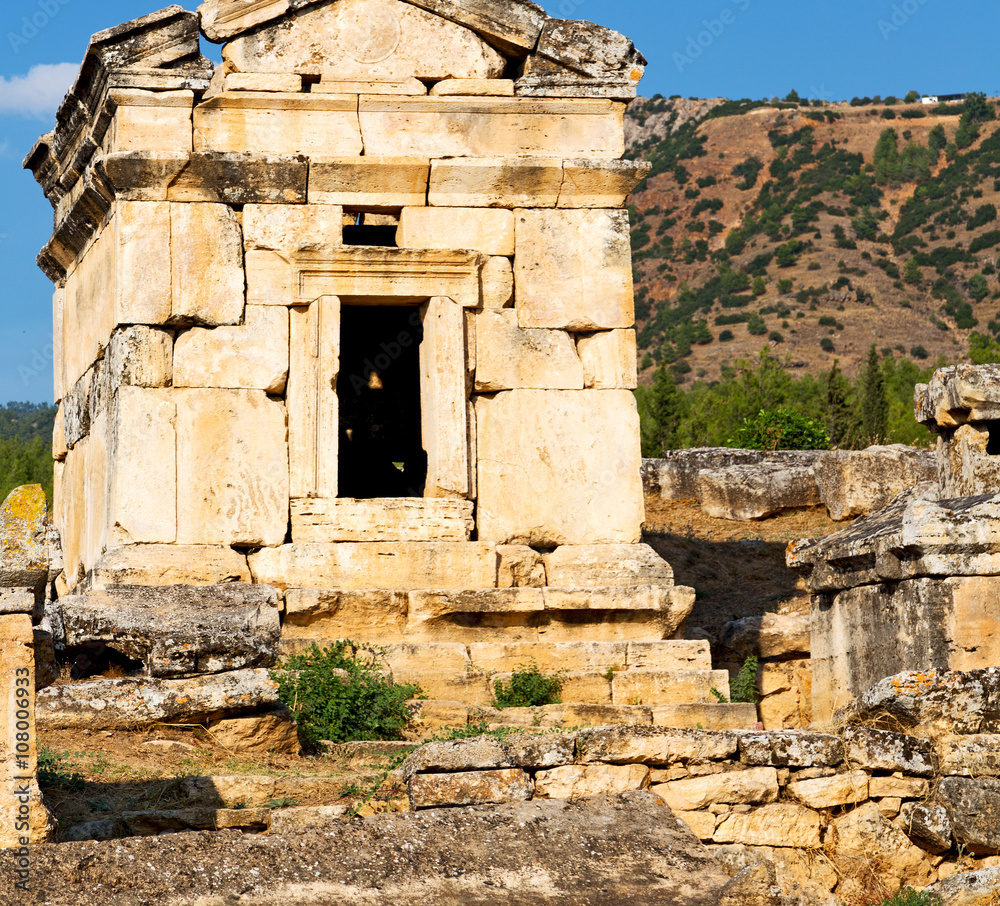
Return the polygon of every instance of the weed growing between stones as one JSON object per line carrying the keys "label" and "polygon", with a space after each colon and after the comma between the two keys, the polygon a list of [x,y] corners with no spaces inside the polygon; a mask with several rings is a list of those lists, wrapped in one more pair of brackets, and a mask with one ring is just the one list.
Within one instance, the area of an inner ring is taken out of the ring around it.
{"label": "weed growing between stones", "polygon": [[894,894],[882,900],[877,906],[941,906],[942,902],[941,898],[935,894],[917,891],[909,887],[905,887]]}
{"label": "weed growing between stones", "polygon": [[711,688],[710,692],[719,702],[724,704],[728,702],[758,704],[760,696],[757,686],[758,658],[752,654],[744,662],[736,677],[730,680],[730,694],[728,698],[716,688]]}
{"label": "weed growing between stones", "polygon": [[38,783],[43,788],[53,788],[67,790],[77,790],[82,788],[85,782],[84,777],[77,772],[71,770],[68,755],[64,753],[58,753],[43,747],[38,753]]}
{"label": "weed growing between stones", "polygon": [[313,644],[305,653],[289,657],[273,675],[278,684],[281,700],[295,714],[300,740],[305,749],[315,752],[321,740],[338,743],[365,740],[400,740],[408,720],[407,700],[419,697],[422,691],[418,685],[395,683],[381,661],[385,653],[381,649],[358,645],[349,640],[340,640],[324,650]]}
{"label": "weed growing between stones", "polygon": [[509,682],[505,683],[501,680],[496,680],[493,687],[494,706],[499,709],[515,707],[534,707],[561,703],[562,678],[560,674],[544,674],[535,662],[528,665],[521,665],[512,674]]}

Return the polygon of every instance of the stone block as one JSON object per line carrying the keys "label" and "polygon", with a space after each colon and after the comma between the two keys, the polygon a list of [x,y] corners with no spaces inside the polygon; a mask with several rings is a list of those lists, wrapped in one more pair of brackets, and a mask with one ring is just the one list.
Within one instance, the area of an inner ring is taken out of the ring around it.
{"label": "stone block", "polygon": [[282,639],[330,639],[349,638],[364,643],[388,644],[403,641],[409,599],[405,592],[378,589],[359,591],[300,589],[288,589],[285,594],[285,613],[282,631]]}
{"label": "stone block", "polygon": [[706,841],[711,841],[717,824],[717,817],[709,811],[698,811],[682,812],[674,811],[675,817],[684,823],[699,840]]}
{"label": "stone block", "polygon": [[10,492],[0,508],[0,537],[2,541],[0,552],[0,588],[29,588],[37,595],[42,591],[49,577],[50,561],[50,549],[47,536],[47,501],[42,485],[23,485]]}
{"label": "stone block", "polygon": [[514,216],[512,211],[477,208],[449,208],[405,207],[401,212],[396,240],[400,248],[471,249],[492,256],[513,256],[515,248]]}
{"label": "stone block", "polygon": [[690,703],[658,705],[652,708],[654,726],[691,729],[722,730],[739,730],[754,726],[757,722],[757,711],[754,705],[747,703],[710,704]]}
{"label": "stone block", "polygon": [[904,734],[864,727],[848,727],[844,733],[845,758],[848,763],[863,769],[904,772],[911,775],[930,776],[934,770],[932,745],[929,741]]}
{"label": "stone block", "polygon": [[903,884],[922,888],[933,878],[932,869],[923,850],[913,845],[900,828],[882,815],[876,803],[869,801],[833,820],[835,835],[835,857],[842,864],[854,864],[866,866],[868,871],[884,883],[890,885]]}
{"label": "stone block", "polygon": [[1000,734],[978,734],[971,736],[953,736],[937,741],[935,748],[937,769],[936,773],[944,775],[986,776],[1000,777]]}
{"label": "stone block", "polygon": [[32,615],[36,607],[36,596],[33,588],[0,588],[0,617],[11,615]]}
{"label": "stone block", "polygon": [[563,167],[564,177],[558,201],[558,208],[604,208],[608,209],[624,207],[629,195],[650,172],[651,166],[648,162],[623,160],[601,161],[583,159],[565,161]]}
{"label": "stone block", "polygon": [[359,111],[365,153],[386,156],[417,156],[431,158],[545,158],[584,157],[619,159],[624,152],[623,125],[624,105],[604,100],[571,100],[542,102],[521,98],[451,98],[361,97]]}
{"label": "stone block", "polygon": [[526,545],[497,545],[497,554],[499,562],[498,569],[498,588],[522,587],[544,587],[546,583],[544,563],[541,554]]}
{"label": "stone block", "polygon": [[309,177],[309,203],[357,207],[372,211],[397,209],[402,206],[413,207],[426,205],[430,167],[430,159],[417,157],[383,157],[367,155],[363,157],[344,158],[316,157],[311,158]]}
{"label": "stone block", "polygon": [[59,599],[58,607],[68,646],[77,647],[101,643],[134,660],[141,661],[149,675],[164,678],[238,670],[251,667],[274,666],[280,630],[276,591],[266,586],[231,584],[199,587],[183,586],[158,587],[122,586]]}
{"label": "stone block", "polygon": [[399,0],[345,0],[339,4],[300,10],[290,20],[239,35],[224,46],[223,58],[237,71],[297,72],[307,74],[328,74],[340,79],[377,80],[468,78],[495,78],[503,73],[506,59],[472,31]]}
{"label": "stone block", "polygon": [[250,554],[250,567],[257,581],[283,588],[305,588],[359,590],[370,588],[373,576],[378,576],[380,587],[410,591],[429,588],[479,589],[496,588],[497,558],[494,545],[480,542],[461,543],[439,542],[399,542],[395,543],[291,544]]}
{"label": "stone block", "polygon": [[479,505],[477,522],[481,539],[499,543],[521,543],[536,546],[638,542],[644,517],[639,473],[638,426],[634,398],[626,391],[553,391],[519,390],[476,399]]}
{"label": "stone block", "polygon": [[901,819],[904,831],[911,840],[922,848],[934,854],[940,854],[952,849],[952,828],[947,811],[944,807],[918,803],[908,802],[901,806]]}
{"label": "stone block", "polygon": [[740,521],[764,518],[786,509],[814,506],[821,502],[812,467],[798,467],[777,463],[762,463],[755,466],[735,466],[717,471],[703,471],[699,476],[699,496],[703,510],[707,515],[717,518]]}
{"label": "stone block", "polygon": [[736,755],[738,747],[737,735],[725,732],[645,726],[604,726],[591,730],[581,731],[578,747],[579,759],[582,763],[592,763],[666,765],[677,763],[686,764],[697,764],[731,759]]}
{"label": "stone block", "polygon": [[499,5],[493,0],[413,0],[415,5],[474,31],[503,52],[518,56],[531,51],[536,47],[547,17],[541,7],[529,0],[517,0]]}
{"label": "stone block", "polygon": [[788,730],[768,733],[753,732],[740,734],[739,741],[741,760],[748,765],[769,765],[779,767],[797,767],[801,768],[824,767],[835,767],[844,761],[844,747],[840,737],[831,735]]}
{"label": "stone block", "polygon": [[880,798],[923,799],[927,797],[930,785],[929,780],[899,776],[876,776],[869,777],[869,794],[873,799]]}
{"label": "stone block", "polygon": [[584,386],[589,389],[634,389],[638,386],[637,367],[637,342],[634,330],[612,330],[577,337],[577,347],[584,369]]}
{"label": "stone block", "polygon": [[512,309],[498,310],[484,310],[476,315],[476,364],[475,387],[477,393],[516,389],[582,390],[584,386],[583,368],[571,335],[563,331],[524,329],[519,326],[516,312]]}
{"label": "stone block", "polygon": [[695,811],[717,803],[758,805],[775,802],[779,796],[777,772],[774,768],[762,767],[742,771],[728,772],[688,778],[654,785],[651,791],[661,796],[672,810]]}
{"label": "stone block", "polygon": [[653,585],[672,588],[674,577],[672,567],[646,544],[566,544],[543,556],[548,585],[555,587],[629,587]]}
{"label": "stone block", "polygon": [[199,204],[170,204],[170,237],[171,309],[170,322],[174,324],[228,325],[239,324],[243,316],[245,296],[245,277],[243,263],[243,243],[240,225],[233,210],[227,205]]}
{"label": "stone block", "polygon": [[280,754],[299,755],[301,750],[296,727],[289,711],[284,706],[256,714],[218,720],[209,726],[208,730],[213,740],[238,756]]}
{"label": "stone block", "polygon": [[273,834],[285,834],[313,828],[323,828],[347,819],[351,816],[352,807],[348,802],[339,804],[320,806],[304,806],[278,809],[270,812],[269,831]]}
{"label": "stone block", "polygon": [[462,772],[447,774],[420,774],[413,777],[408,784],[408,792],[412,809],[420,809],[447,806],[465,806],[528,800],[532,795],[534,785],[529,774],[519,769],[504,769],[489,771]]}
{"label": "stone block", "polygon": [[509,672],[520,666],[535,663],[543,672],[552,673],[562,670],[577,671],[603,671],[625,665],[627,644],[623,642],[505,643],[491,643],[470,643],[470,658],[477,668],[492,674]]}
{"label": "stone block", "polygon": [[152,388],[160,388],[170,386],[173,380],[173,332],[140,324],[117,329],[113,334],[104,358],[96,370],[91,401],[92,409],[91,416],[95,417],[99,408],[95,403],[95,397],[100,397],[102,404],[122,385]]}
{"label": "stone block", "polygon": [[354,95],[393,95],[424,96],[428,94],[426,85],[417,79],[411,78],[392,81],[357,81],[338,80],[330,76],[322,76],[320,82],[312,85],[311,92],[321,94]]}
{"label": "stone block", "polygon": [[363,500],[344,498],[309,498],[291,501],[292,539],[297,543],[322,542],[378,542],[397,541],[420,542],[464,542],[470,540],[474,526],[472,501],[449,498],[390,498]]}
{"label": "stone block", "polygon": [[262,390],[273,396],[284,392],[289,370],[289,313],[285,307],[249,305],[245,309],[243,325],[230,327],[194,328],[179,333],[174,346],[174,362],[173,383],[174,387]]}
{"label": "stone block", "polygon": [[513,80],[505,79],[468,79],[454,78],[440,81],[433,86],[428,93],[432,96],[498,96],[513,97],[515,93]]}
{"label": "stone block", "polygon": [[938,438],[936,456],[938,468],[939,495],[946,498],[964,497],[985,494],[993,494],[1000,491],[1000,469],[995,458],[987,451],[990,445],[989,426],[985,424],[966,424]]}
{"label": "stone block", "polygon": [[288,526],[289,481],[285,407],[271,400],[260,390],[172,390],[177,409],[177,544],[219,544],[275,547],[284,542]]}
{"label": "stone block", "polygon": [[196,724],[278,704],[278,686],[264,669],[251,669],[173,680],[148,677],[92,680],[65,686],[55,685],[40,691],[37,697],[37,719],[40,729],[132,729],[170,722]]}
{"label": "stone block", "polygon": [[767,846],[809,848],[817,848],[821,845],[820,826],[820,816],[815,812],[802,806],[789,803],[773,803],[744,814],[732,814],[723,819],[713,836],[713,840],[718,843],[737,843],[749,846]]}
{"label": "stone block", "polygon": [[742,660],[751,655],[766,659],[786,657],[790,655],[809,654],[811,646],[811,621],[809,613],[769,614],[743,618],[726,624],[720,637],[720,644],[723,650],[735,660]]}
{"label": "stone block", "polygon": [[852,771],[831,776],[794,781],[787,785],[786,793],[791,799],[813,809],[825,809],[845,805],[854,805],[866,801],[869,796],[869,774],[864,771]]}
{"label": "stone block", "polygon": [[630,328],[635,324],[628,214],[623,211],[589,210],[569,211],[520,210],[516,214],[516,237],[518,253],[514,263],[518,318],[521,327],[592,331]]}
{"label": "stone block", "polygon": [[244,247],[246,251],[257,250],[268,250],[288,253],[299,249],[318,246],[326,248],[342,245],[342,212],[338,205],[266,204],[249,204],[244,207],[242,222]]}
{"label": "stone block", "polygon": [[627,663],[628,668],[641,668],[665,671],[699,669],[710,670],[712,666],[710,646],[707,640],[665,640],[652,642],[628,642]]}
{"label": "stone block", "polygon": [[615,674],[612,683],[613,703],[618,704],[636,704],[655,705],[679,703],[711,702],[713,698],[710,693],[711,688],[726,689],[729,678],[728,671],[685,670],[677,671],[665,671],[638,669],[631,669]]}
{"label": "stone block", "polygon": [[323,156],[360,156],[364,149],[358,122],[358,101],[356,96],[342,96],[240,91],[223,93],[201,103],[194,111],[194,151],[199,152],[286,154],[301,154]]}
{"label": "stone block", "polygon": [[108,152],[151,151],[156,152],[190,152],[192,148],[192,112],[195,94],[191,91],[150,91],[126,88],[113,88],[108,94],[114,114],[103,142],[103,151]]}
{"label": "stone block", "polygon": [[491,736],[481,736],[463,740],[430,742],[413,752],[399,770],[406,780],[418,774],[513,768],[533,769],[550,768],[573,762],[575,749],[575,736],[571,734],[513,734],[502,739]]}
{"label": "stone block", "polygon": [[431,161],[428,201],[430,205],[443,207],[555,208],[563,182],[562,160],[543,158],[538,159],[483,157],[462,157]]}
{"label": "stone block", "polygon": [[302,76],[296,73],[264,72],[232,72],[226,75],[224,86],[224,91],[246,91],[293,93],[302,91]]}
{"label": "stone block", "polygon": [[619,766],[591,764],[587,765],[568,765],[538,772],[535,776],[535,799],[580,799],[619,794],[649,788],[649,768],[643,765],[633,764]]}
{"label": "stone block", "polygon": [[513,266],[510,259],[502,257],[490,257],[485,264],[481,272],[481,292],[482,307],[486,309],[505,309],[513,306],[514,283],[513,278]]}
{"label": "stone block", "polygon": [[87,578],[87,587],[97,590],[121,586],[166,586],[181,585],[190,586],[219,585],[225,583],[251,583],[252,579],[247,564],[246,556],[227,546],[156,544],[133,544],[109,551],[93,564]]}

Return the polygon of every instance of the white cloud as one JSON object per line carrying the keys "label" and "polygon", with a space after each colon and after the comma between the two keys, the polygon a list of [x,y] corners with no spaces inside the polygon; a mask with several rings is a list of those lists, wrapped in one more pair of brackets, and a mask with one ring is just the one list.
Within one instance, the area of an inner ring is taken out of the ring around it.
{"label": "white cloud", "polygon": [[52,115],[55,111],[73,82],[79,70],[79,65],[71,63],[42,64],[31,67],[26,75],[8,78],[0,77],[0,116],[13,114],[39,118]]}

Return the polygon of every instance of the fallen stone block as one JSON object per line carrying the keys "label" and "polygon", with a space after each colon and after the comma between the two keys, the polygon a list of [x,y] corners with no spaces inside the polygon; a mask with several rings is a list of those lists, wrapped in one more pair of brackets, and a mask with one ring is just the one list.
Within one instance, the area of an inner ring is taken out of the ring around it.
{"label": "fallen stone block", "polygon": [[925,892],[942,898],[944,906],[977,906],[989,900],[1000,887],[1000,867],[992,867],[970,872],[962,872],[928,886]]}
{"label": "fallen stone block", "polygon": [[952,848],[952,829],[947,810],[944,806],[907,802],[902,805],[900,815],[904,830],[908,837],[920,847],[934,854],[944,853]]}
{"label": "fallen stone block", "polygon": [[976,855],[994,855],[1000,852],[1000,778],[976,778],[946,777],[939,782],[934,793],[934,801],[946,810],[955,841]]}
{"label": "fallen stone block", "polygon": [[121,586],[60,599],[58,607],[64,629],[66,646],[73,647],[97,642],[105,644],[129,658],[141,661],[150,676],[167,678],[193,674],[218,673],[252,667],[270,667],[276,662],[280,631],[277,591],[270,586],[228,584],[213,586],[175,586],[165,587]]}
{"label": "fallen stone block", "polygon": [[737,734],[728,732],[715,732],[658,727],[631,726],[627,727],[604,727],[581,731],[578,742],[578,760],[582,763],[599,763],[620,764],[639,763],[659,765],[698,763],[731,759],[736,755],[738,748]]}
{"label": "fallen stone block", "polygon": [[181,585],[190,586],[219,585],[232,582],[250,584],[252,580],[245,556],[229,547],[204,545],[137,544],[118,548],[104,554],[91,569],[79,588],[80,592],[110,588],[116,586],[166,586]]}
{"label": "fallen stone block", "polygon": [[782,658],[794,655],[809,654],[811,646],[811,619],[809,613],[769,614],[747,617],[727,623],[720,636],[720,647],[738,661],[751,655],[765,659]]}
{"label": "fallen stone block", "polygon": [[930,741],[888,731],[862,727],[848,727],[844,733],[845,760],[853,766],[868,770],[878,770],[922,776],[929,776],[934,772],[933,749]]}
{"label": "fallen stone block", "polygon": [[577,799],[605,795],[612,795],[649,788],[649,768],[643,765],[635,764],[617,766],[592,764],[588,765],[566,765],[549,770],[539,771],[535,776],[534,798],[545,799]]}
{"label": "fallen stone block", "polygon": [[692,729],[717,730],[735,730],[752,728],[758,721],[757,707],[749,703],[716,703],[712,704],[690,703],[678,703],[653,706],[653,724],[657,726]]}
{"label": "fallen stone block", "polygon": [[286,707],[281,706],[260,713],[222,719],[209,724],[208,729],[213,741],[238,755],[300,754],[301,748],[293,717]]}
{"label": "fallen stone block", "polygon": [[551,734],[542,735],[514,734],[502,740],[487,736],[449,742],[432,742],[423,746],[409,756],[402,767],[403,776],[407,779],[416,774],[425,773],[460,772],[506,768],[541,769],[572,763],[575,755],[576,736],[572,734]]}
{"label": "fallen stone block", "polygon": [[786,509],[814,506],[821,502],[812,466],[795,466],[764,462],[751,466],[735,466],[715,471],[704,471],[699,474],[698,495],[701,501],[703,512],[712,517],[738,521],[761,519]]}
{"label": "fallen stone block", "polygon": [[407,790],[413,810],[446,806],[461,806],[518,801],[530,799],[534,790],[530,775],[518,768],[441,774],[418,774],[409,781]]}
{"label": "fallen stone block", "polygon": [[39,729],[132,729],[165,722],[200,723],[277,704],[279,688],[264,669],[253,669],[174,680],[154,678],[137,678],[93,680],[67,685],[49,686],[37,694],[37,718]]}

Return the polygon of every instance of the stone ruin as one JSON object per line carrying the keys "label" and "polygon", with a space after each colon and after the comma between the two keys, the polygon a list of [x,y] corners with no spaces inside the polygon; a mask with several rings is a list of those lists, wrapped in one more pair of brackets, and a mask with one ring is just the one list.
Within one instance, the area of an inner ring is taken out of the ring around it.
{"label": "stone ruin", "polygon": [[789,547],[788,564],[804,572],[811,593],[812,719],[825,723],[883,679],[903,671],[962,672],[1000,665],[1000,406],[1000,366],[953,366],[936,371],[929,385],[918,385],[915,392],[915,416],[937,434],[937,480],[917,486],[874,514],[821,541],[800,541]]}
{"label": "stone ruin", "polygon": [[[633,295],[627,198],[649,167],[624,159],[623,117],[646,62],[628,39],[594,24],[553,19],[528,0],[343,0],[316,2],[209,0],[194,14],[174,6],[94,36],[52,133],[42,137],[25,161],[55,209],[55,229],[38,262],[55,283],[56,484],[54,513],[66,560],[52,619],[55,641],[72,653],[117,658],[143,677],[97,681],[98,711],[81,685],[42,690],[42,714],[59,725],[132,726],[147,720],[206,720],[275,706],[276,692],[265,672],[279,654],[342,638],[384,646],[397,680],[420,683],[431,699],[488,705],[491,679],[529,661],[567,671],[564,700],[605,707],[604,720],[698,722],[726,672],[712,671],[708,643],[679,641],[695,592],[675,585],[671,568],[643,543]],[[223,64],[215,69],[199,52],[199,37],[222,44]]]}

